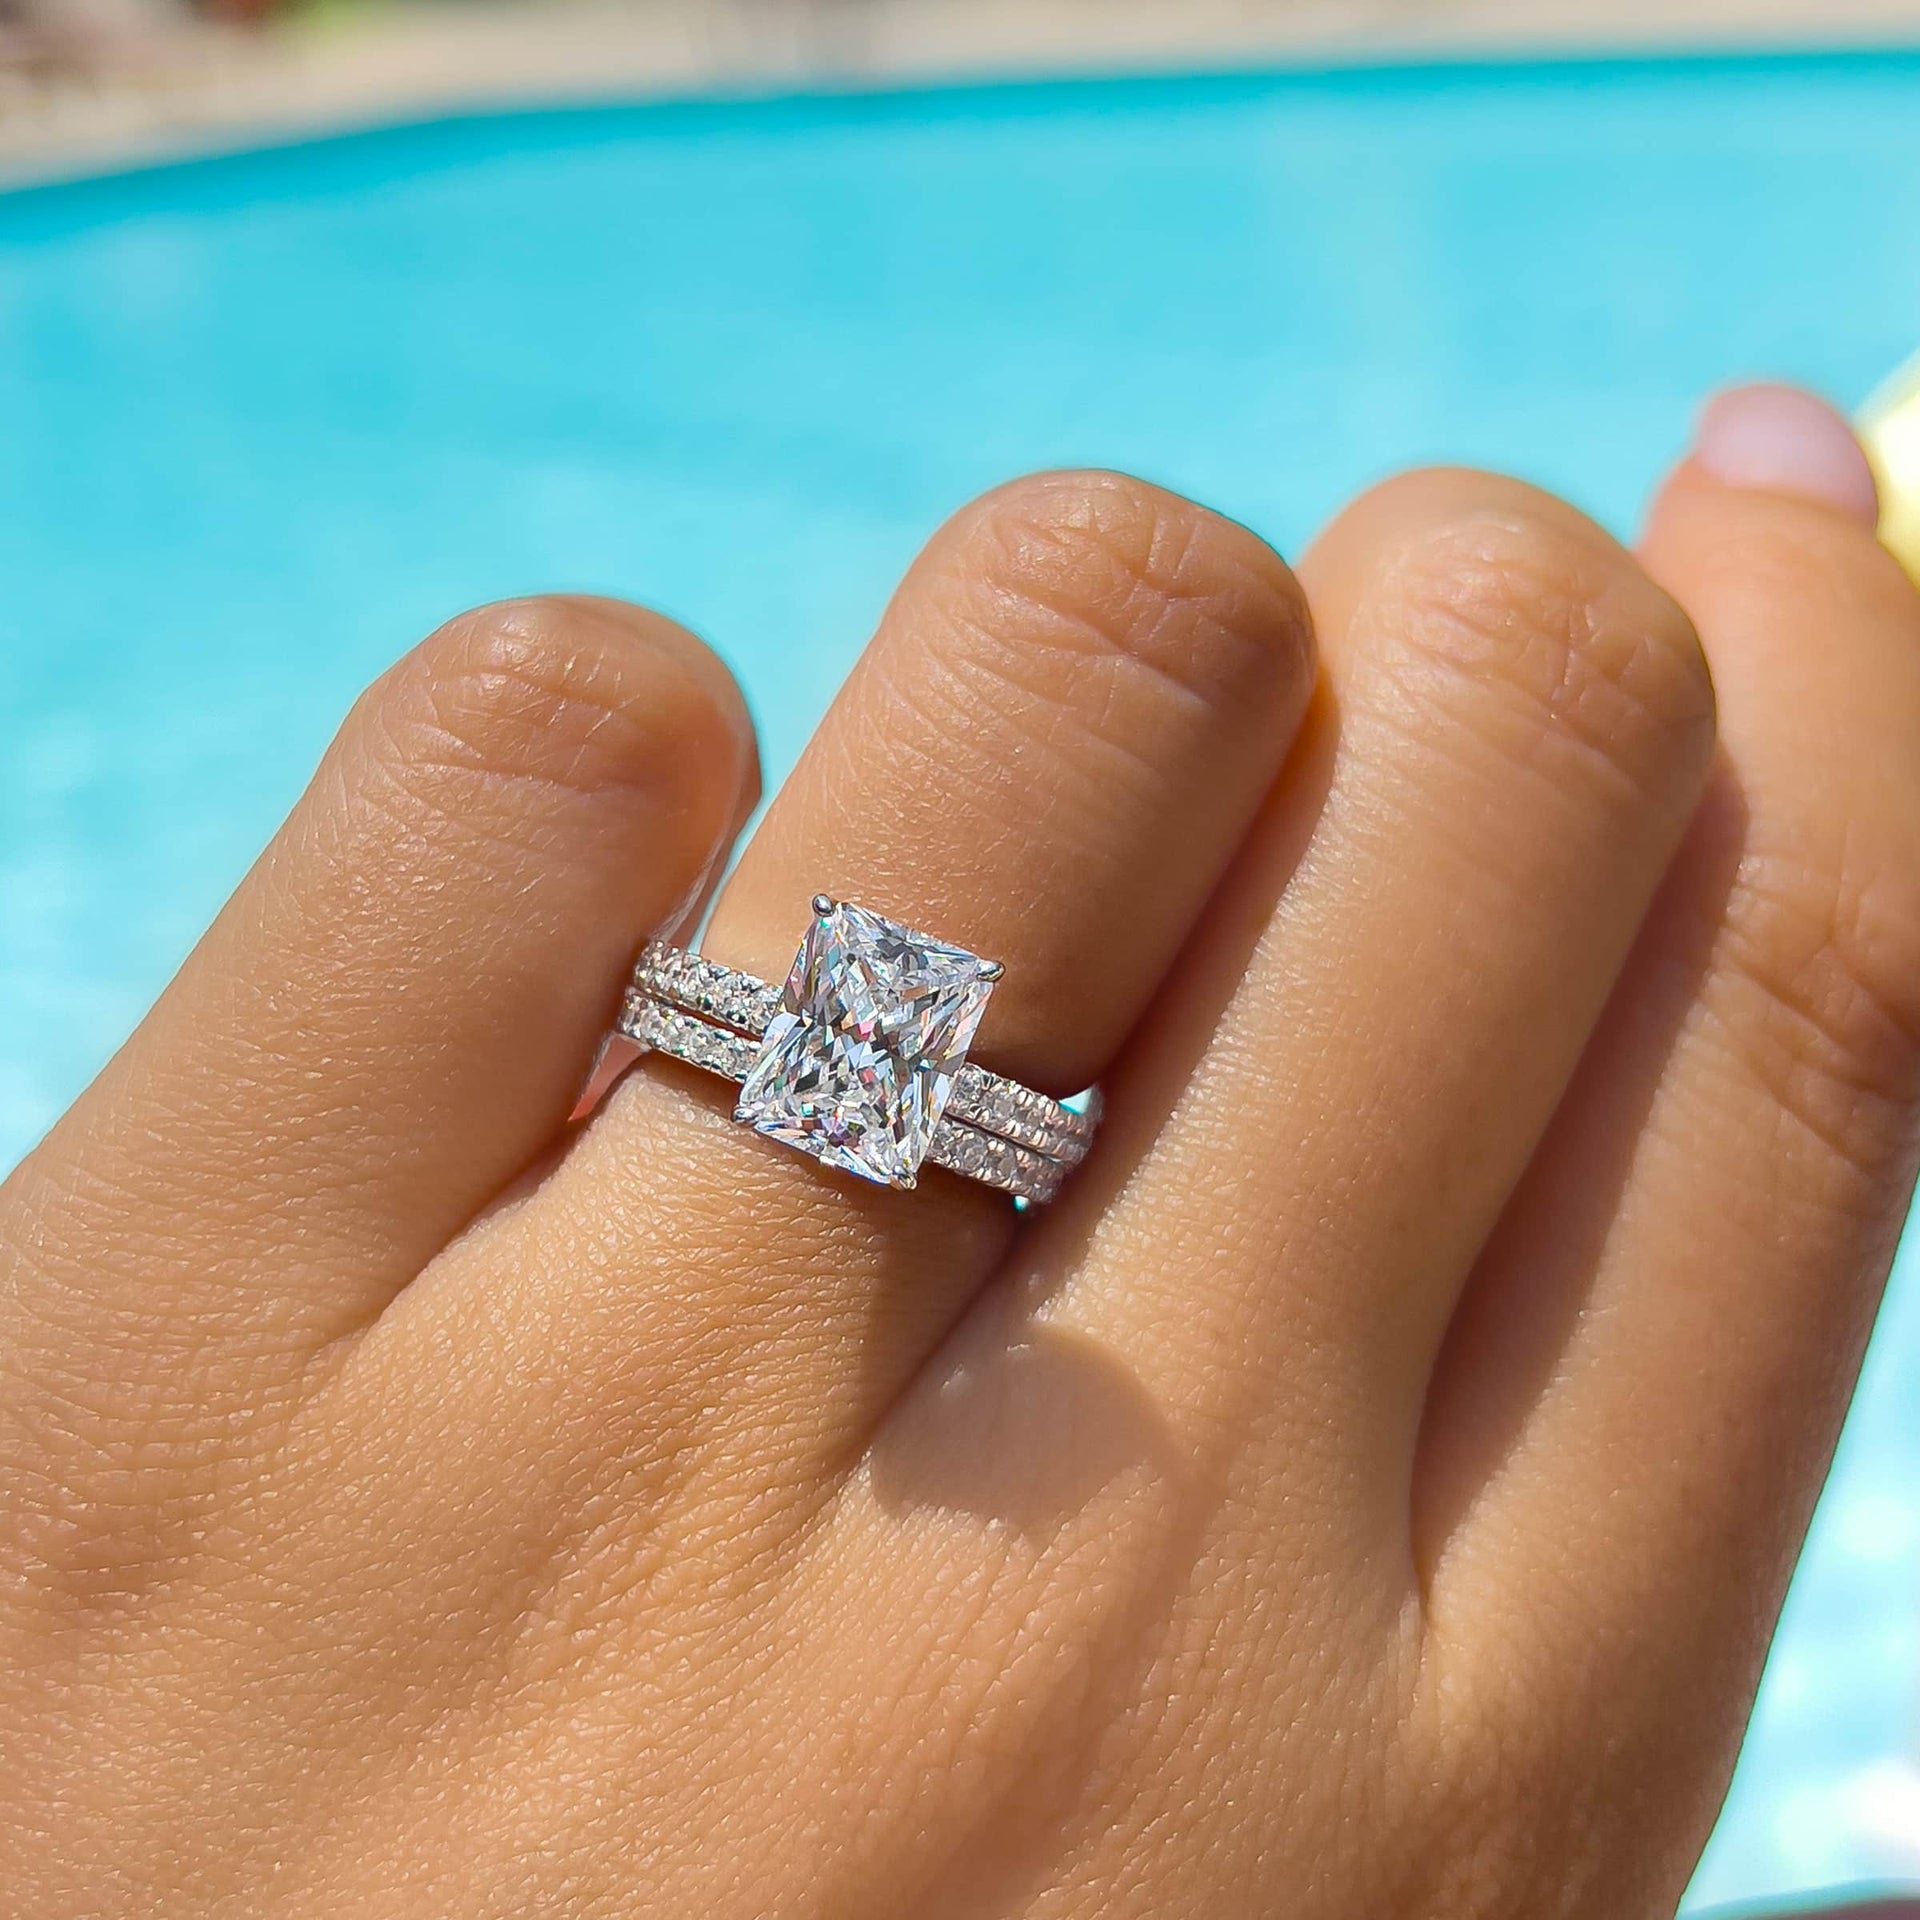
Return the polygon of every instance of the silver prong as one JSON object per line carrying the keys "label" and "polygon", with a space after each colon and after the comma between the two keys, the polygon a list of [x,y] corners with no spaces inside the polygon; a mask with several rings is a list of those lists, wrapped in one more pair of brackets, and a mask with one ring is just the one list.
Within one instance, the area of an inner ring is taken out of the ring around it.
{"label": "silver prong", "polygon": [[989,981],[997,981],[1003,977],[1005,972],[1005,963],[998,961],[982,962],[981,972],[983,977]]}
{"label": "silver prong", "polygon": [[832,914],[836,904],[831,897],[823,893],[812,896],[812,910],[817,917],[825,918]]}

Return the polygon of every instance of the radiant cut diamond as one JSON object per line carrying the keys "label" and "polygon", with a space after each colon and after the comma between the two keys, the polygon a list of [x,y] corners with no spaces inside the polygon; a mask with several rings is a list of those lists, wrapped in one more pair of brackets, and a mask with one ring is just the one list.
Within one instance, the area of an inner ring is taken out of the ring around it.
{"label": "radiant cut diamond", "polygon": [[853,905],[821,901],[805,937],[736,1108],[735,1119],[841,1169],[876,1182],[911,1188],[937,1128],[1000,968]]}

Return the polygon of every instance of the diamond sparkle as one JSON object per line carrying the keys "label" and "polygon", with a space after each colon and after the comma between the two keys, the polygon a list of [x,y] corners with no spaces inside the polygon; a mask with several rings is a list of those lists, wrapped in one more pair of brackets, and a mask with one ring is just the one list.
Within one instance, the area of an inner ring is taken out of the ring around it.
{"label": "diamond sparkle", "polygon": [[736,1106],[735,1119],[865,1180],[912,1188],[1000,970],[979,957],[850,904],[820,901]]}

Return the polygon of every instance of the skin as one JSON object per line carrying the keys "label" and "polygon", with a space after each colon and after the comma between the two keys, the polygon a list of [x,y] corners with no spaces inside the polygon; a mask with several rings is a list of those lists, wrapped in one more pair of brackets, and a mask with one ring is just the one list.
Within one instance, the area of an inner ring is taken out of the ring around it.
{"label": "skin", "polygon": [[1920,1100],[1920,601],[1862,523],[1813,500],[1726,486],[1689,464],[1665,488],[1637,558],[1559,501],[1474,472],[1403,476],[1350,507],[1292,572],[1248,531],[1134,480],[1045,475],[990,494],[936,536],[718,901],[707,950],[779,974],[817,889],[862,901],[1007,963],[975,1057],[1059,1092],[1102,1076],[1113,1098],[1101,1149],[1044,1219],[935,1171],[910,1195],[859,1186],[729,1124],[721,1083],[651,1060],[571,1134],[563,1123],[638,942],[693,911],[756,796],[751,729],[718,662],[658,617],[599,601],[520,602],[455,621],[368,691],[288,824],[136,1036],[0,1195],[0,1882],[21,1914],[832,1917],[1651,1916],[1671,1913],[1709,1827],[1912,1187]]}

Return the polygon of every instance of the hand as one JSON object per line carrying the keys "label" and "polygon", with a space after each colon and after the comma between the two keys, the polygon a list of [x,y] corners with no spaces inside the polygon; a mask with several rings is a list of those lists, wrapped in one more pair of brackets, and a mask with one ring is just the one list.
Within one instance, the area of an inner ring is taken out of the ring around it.
{"label": "hand", "polygon": [[[33,1915],[877,1916],[1649,1916],[1671,1912],[1710,1822],[1905,1206],[1920,1102],[1920,604],[1873,537],[1857,456],[1810,401],[1746,396],[1663,492],[1638,560],[1557,500],[1472,472],[1402,477],[1345,512],[1293,575],[1247,531],[1126,478],[1055,474],[989,495],[936,537],[723,891],[706,946],[728,963],[778,975],[822,889],[1006,962],[975,1057],[1056,1092],[1105,1077],[1111,1113],[1096,1155],[1045,1217],[937,1172],[912,1194],[864,1187],[730,1124],[724,1084],[652,1059],[572,1138],[562,1124],[639,941],[687,914],[756,798],[749,723],[719,664],[661,619],[600,601],[526,602],[455,621],[367,693],[281,834],[136,1036],[4,1191],[0,1883]],[[1793,465],[1751,431],[1768,404],[1798,426]]]}

